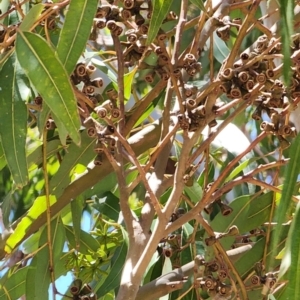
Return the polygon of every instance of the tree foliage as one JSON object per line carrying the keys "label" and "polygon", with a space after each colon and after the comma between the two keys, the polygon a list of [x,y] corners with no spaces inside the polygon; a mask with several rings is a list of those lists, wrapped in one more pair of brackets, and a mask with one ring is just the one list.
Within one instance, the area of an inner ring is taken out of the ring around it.
{"label": "tree foliage", "polygon": [[[1,229],[0,252],[1,261],[0,300],[17,299],[24,296],[28,299],[119,299],[299,299],[299,189],[298,185],[300,142],[297,129],[300,75],[299,70],[300,36],[297,30],[300,13],[299,5],[290,1],[256,1],[217,1],[185,0],[179,1],[143,0],[101,1],[96,0],[14,1],[2,0],[0,22],[0,135]],[[66,274],[72,274],[73,282],[65,282],[63,291],[58,283]]]}

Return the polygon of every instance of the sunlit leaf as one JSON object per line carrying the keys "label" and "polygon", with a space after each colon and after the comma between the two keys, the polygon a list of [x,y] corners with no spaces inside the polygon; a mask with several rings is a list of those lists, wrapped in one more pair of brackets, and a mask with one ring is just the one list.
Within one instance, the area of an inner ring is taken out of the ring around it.
{"label": "sunlit leaf", "polygon": [[94,16],[96,12],[99,0],[71,0],[66,16],[66,18],[62,29],[57,47],[57,54],[60,60],[64,66],[66,70],[69,75],[71,74],[80,56],[86,47],[86,43],[89,37]]}
{"label": "sunlit leaf", "polygon": [[1,143],[7,163],[17,187],[21,187],[27,184],[28,178],[27,166],[25,149],[27,128],[27,109],[24,101],[29,96],[30,92],[26,78],[15,58],[14,54],[7,59],[0,72],[0,78],[6,78],[0,81],[0,103],[1,107],[0,114],[0,131]]}
{"label": "sunlit leaf", "polygon": [[17,56],[20,64],[38,92],[46,103],[68,131],[70,136],[76,144],[80,144],[80,137],[79,133],[80,123],[75,96],[67,73],[51,48],[40,36],[32,33],[19,31],[17,36],[16,47]]}
{"label": "sunlit leaf", "polygon": [[152,15],[156,17],[151,18],[150,23],[150,25],[148,31],[147,43],[148,45],[153,42],[158,33],[163,21],[168,13],[172,4],[172,0],[154,0],[153,3],[153,8]]}
{"label": "sunlit leaf", "polygon": [[[11,253],[15,248],[22,240],[30,226],[43,212],[45,212],[47,207],[46,202],[46,196],[39,196],[34,202],[32,206],[29,210],[27,214],[23,217],[12,234],[8,238],[6,243],[5,250],[7,253]],[[52,195],[50,195],[50,205],[53,205],[56,201],[56,197]]]}
{"label": "sunlit leaf", "polygon": [[39,18],[41,13],[45,7],[42,3],[37,3],[39,4],[34,5],[26,15],[21,23],[19,28],[23,31],[30,31],[35,22],[37,22]]}

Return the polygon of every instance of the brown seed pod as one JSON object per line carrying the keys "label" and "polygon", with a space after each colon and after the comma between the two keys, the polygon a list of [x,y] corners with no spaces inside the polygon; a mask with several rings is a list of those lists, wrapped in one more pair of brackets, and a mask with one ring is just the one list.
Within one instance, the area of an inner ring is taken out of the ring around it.
{"label": "brown seed pod", "polygon": [[195,68],[191,67],[187,67],[186,70],[187,74],[192,77],[196,75],[197,71]]}
{"label": "brown seed pod", "polygon": [[242,97],[242,93],[239,87],[237,86],[232,86],[230,91],[229,94],[233,99],[237,99]]}
{"label": "brown seed pod", "polygon": [[229,206],[220,201],[216,201],[216,202],[218,205],[221,211],[221,213],[223,216],[227,216],[231,214],[233,211],[233,209]]}
{"label": "brown seed pod", "polygon": [[275,125],[272,123],[265,121],[263,121],[260,126],[260,129],[268,133],[270,133],[274,134],[275,130]]}
{"label": "brown seed pod", "polygon": [[218,288],[218,293],[221,295],[226,296],[230,296],[232,292],[232,287],[231,285],[221,284]]}
{"label": "brown seed pod", "polygon": [[56,128],[56,125],[53,119],[49,118],[46,122],[46,125],[45,126],[47,130],[52,130]]}
{"label": "brown seed pod", "polygon": [[147,34],[149,29],[149,25],[145,24],[142,24],[139,28],[139,32],[144,35],[146,35]]}
{"label": "brown seed pod", "polygon": [[249,80],[245,83],[245,87],[247,91],[251,91],[254,87],[255,85],[254,81],[250,79],[251,80]]}
{"label": "brown seed pod", "polygon": [[227,41],[229,40],[230,36],[230,25],[225,25],[225,26],[218,28],[216,31],[217,36],[221,39],[226,42]]}
{"label": "brown seed pod", "polygon": [[180,114],[176,117],[178,118],[178,122],[180,126],[181,129],[184,130],[188,130],[189,128],[189,121],[186,117],[185,115],[181,114]]}
{"label": "brown seed pod", "polygon": [[87,73],[86,67],[84,63],[78,63],[75,68],[75,74],[80,77],[82,77],[86,75]]}
{"label": "brown seed pod", "polygon": [[155,74],[157,73],[153,72],[148,73],[145,77],[145,81],[149,83],[153,83],[154,82]]}
{"label": "brown seed pod", "polygon": [[114,20],[110,20],[106,22],[106,26],[110,31],[114,31],[117,27],[118,26]]}
{"label": "brown seed pod", "polygon": [[281,126],[280,126],[278,130],[278,134],[280,135],[284,135],[287,136],[291,135],[292,131],[292,127],[289,125],[285,124]]}
{"label": "brown seed pod", "polygon": [[121,11],[121,16],[125,21],[131,18],[132,16],[132,14],[130,10],[126,9],[123,8]]}
{"label": "brown seed pod", "polygon": [[100,77],[96,77],[98,78],[94,78],[91,82],[91,84],[95,87],[99,88],[103,86],[103,79]]}
{"label": "brown seed pod", "polygon": [[235,73],[233,70],[234,69],[228,68],[227,67],[224,71],[219,74],[219,78],[222,80],[230,80],[234,77]]}
{"label": "brown seed pod", "polygon": [[109,5],[103,5],[100,7],[98,7],[96,15],[96,18],[104,18],[110,14],[111,10],[111,6]]}
{"label": "brown seed pod", "polygon": [[187,98],[185,102],[185,104],[188,110],[190,110],[196,107],[197,103],[193,98]]}
{"label": "brown seed pod", "polygon": [[160,29],[157,36],[157,40],[161,42],[165,40],[167,37],[167,36],[164,31]]}
{"label": "brown seed pod", "polygon": [[207,276],[209,277],[205,278],[204,283],[205,288],[210,289],[215,289],[215,288],[217,285],[217,280],[211,276]]}
{"label": "brown seed pod", "polygon": [[135,22],[137,26],[140,26],[145,23],[145,20],[143,16],[139,13],[138,12],[135,16]]}
{"label": "brown seed pod", "polygon": [[121,114],[121,113],[120,109],[116,108],[113,108],[111,112],[111,117],[115,119],[119,118]]}
{"label": "brown seed pod", "polygon": [[102,29],[106,27],[106,19],[104,18],[96,18],[98,19],[94,19],[94,26],[98,29]]}
{"label": "brown seed pod", "polygon": [[218,277],[221,282],[225,281],[228,277],[228,273],[223,269],[222,269],[218,271]]}
{"label": "brown seed pod", "polygon": [[118,94],[116,90],[114,89],[109,89],[105,92],[109,99],[113,102],[118,98]]}
{"label": "brown seed pod", "polygon": [[255,285],[260,285],[261,284],[259,276],[255,275],[253,275],[250,279],[251,284],[257,286]]}
{"label": "brown seed pod", "polygon": [[113,34],[116,36],[120,36],[122,34],[123,30],[123,28],[119,26],[118,26],[112,31],[112,35]]}
{"label": "brown seed pod", "polygon": [[[206,110],[204,105],[201,105],[197,107],[192,110],[192,113],[197,115],[201,117],[204,117],[206,114]],[[194,101],[196,102],[195,99]]]}
{"label": "brown seed pod", "polygon": [[245,83],[249,80],[250,76],[248,72],[244,71],[243,71],[239,73],[238,72],[238,77],[240,81],[240,82]]}
{"label": "brown seed pod", "polygon": [[96,112],[100,119],[101,118],[105,118],[107,115],[107,111],[104,107],[100,106],[99,107],[96,111],[96,107],[95,110]]}
{"label": "brown seed pod", "polygon": [[89,127],[87,127],[87,135],[90,137],[96,137],[97,133],[96,128],[93,126]]}
{"label": "brown seed pod", "polygon": [[170,258],[173,254],[173,252],[172,248],[164,248],[164,251],[163,252],[165,256],[166,257]]}
{"label": "brown seed pod", "polygon": [[103,152],[103,147],[104,147],[101,141],[97,141],[97,142],[94,147],[94,153],[95,151],[98,155],[99,154]]}
{"label": "brown seed pod", "polygon": [[76,295],[78,295],[81,289],[82,285],[82,280],[78,279],[75,279],[72,283],[70,289],[70,293],[75,296]]}
{"label": "brown seed pod", "polygon": [[95,87],[92,85],[84,85],[83,89],[83,93],[88,94],[86,95],[90,95],[94,94],[95,90]]}
{"label": "brown seed pod", "polygon": [[36,96],[34,99],[35,104],[40,106],[40,104],[41,106],[43,102],[43,98],[40,96]]}
{"label": "brown seed pod", "polygon": [[191,53],[187,53],[184,58],[183,61],[188,63],[189,64],[197,61],[195,56]]}
{"label": "brown seed pod", "polygon": [[227,94],[228,92],[229,94],[232,84],[232,82],[230,81],[226,81],[222,82],[219,86],[219,88],[222,92]]}

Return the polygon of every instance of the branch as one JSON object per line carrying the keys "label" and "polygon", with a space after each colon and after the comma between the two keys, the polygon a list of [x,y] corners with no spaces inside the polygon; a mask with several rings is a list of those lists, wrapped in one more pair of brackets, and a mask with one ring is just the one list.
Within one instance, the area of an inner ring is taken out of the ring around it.
{"label": "branch", "polygon": [[[181,288],[180,284],[170,288],[174,282],[179,283],[184,283],[187,277],[192,275],[194,273],[195,261],[202,257],[198,255],[195,258],[195,260],[188,263],[179,268],[172,270],[170,273],[163,275],[139,288],[137,295],[136,300],[150,300],[159,298]],[[248,244],[231,250],[226,251],[227,256],[231,258],[229,259],[234,262],[243,254],[248,251],[252,249],[252,245]]]}

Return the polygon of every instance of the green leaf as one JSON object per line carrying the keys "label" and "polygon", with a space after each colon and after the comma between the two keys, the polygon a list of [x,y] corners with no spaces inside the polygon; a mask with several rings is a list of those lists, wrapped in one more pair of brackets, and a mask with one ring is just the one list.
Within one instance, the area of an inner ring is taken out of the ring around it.
{"label": "green leaf", "polygon": [[[40,196],[36,198],[36,199],[26,215],[22,218],[20,222],[17,226],[15,230],[9,237],[6,242],[5,249],[6,253],[11,253],[20,242],[21,242],[30,226],[42,213],[46,211],[46,196]],[[50,195],[50,205],[53,205],[56,201],[56,197],[52,195]]]}
{"label": "green leaf", "polygon": [[205,7],[202,0],[191,0],[191,2],[197,6],[199,8],[201,9],[199,10],[206,11]]}
{"label": "green leaf", "polygon": [[113,220],[117,222],[119,217],[120,209],[119,199],[113,194],[111,192],[107,192],[102,195],[101,198],[101,202],[99,203],[94,204],[93,207],[98,210],[102,214]]}
{"label": "green leaf", "polygon": [[81,222],[83,208],[84,202],[84,198],[81,196],[79,196],[77,197],[71,201],[71,210],[72,216],[73,228],[75,239],[75,243],[79,248],[80,242]]}
{"label": "green leaf", "polygon": [[214,42],[213,53],[216,60],[222,64],[223,62],[227,57],[229,55],[230,51],[225,42],[219,38],[215,32],[214,32],[213,36]]}
{"label": "green leaf", "polygon": [[54,114],[52,112],[51,116],[57,128],[59,135],[60,140],[62,145],[65,146],[66,146],[67,143],[66,142],[68,134],[68,132],[65,127],[63,122],[61,122],[59,118]]}
{"label": "green leaf", "polygon": [[283,61],[283,74],[284,82],[286,86],[289,86],[291,76],[290,75],[291,58],[290,60],[291,52],[291,39],[293,32],[293,24],[294,16],[293,5],[294,7],[293,1],[287,0],[281,0],[280,2],[279,0],[280,9],[280,13],[281,21],[280,28],[282,40],[283,49],[282,50],[284,56]]}
{"label": "green leaf", "polygon": [[197,181],[193,181],[193,185],[191,187],[187,186],[185,186],[184,190],[187,195],[188,195],[190,199],[193,203],[197,203],[202,197],[203,192],[201,187]]}
{"label": "green leaf", "polygon": [[0,286],[1,284],[0,293],[0,300],[18,299],[23,295],[25,294],[25,286],[27,273],[29,269],[29,267],[23,267],[18,270],[10,276],[8,277],[2,277],[1,279]]}
{"label": "green leaf", "polygon": [[282,225],[286,220],[287,214],[289,210],[291,203],[292,203],[291,198],[293,194],[295,186],[296,181],[299,174],[300,167],[299,163],[300,159],[300,135],[297,135],[292,144],[289,150],[290,160],[285,170],[284,181],[284,185],[282,191],[280,203],[276,211],[275,218],[279,226],[276,226],[274,236],[272,247],[274,248],[278,243],[280,234],[282,230]]}
{"label": "green leaf", "polygon": [[128,246],[128,237],[126,231],[121,227],[122,232],[124,240],[123,241],[120,247],[117,248],[111,260],[111,269],[109,273],[109,274],[100,288],[97,292],[97,294],[98,298],[103,296],[113,289],[117,288],[120,284],[121,275],[124,263],[126,258]]}
{"label": "green leaf", "polygon": [[241,172],[246,168],[253,162],[259,159],[257,158],[249,158],[251,159],[247,159],[240,164],[234,169],[232,171],[225,180],[225,183],[230,181],[234,178]]}
{"label": "green leaf", "polygon": [[153,10],[152,15],[156,17],[151,18],[148,32],[148,36],[146,44],[148,45],[151,44],[157,35],[162,24],[165,18],[169,11],[173,1],[171,0],[154,0],[153,3]]}
{"label": "green leaf", "polygon": [[205,12],[206,10],[205,8],[202,0],[190,0],[193,4],[197,6],[200,10]]}
{"label": "green leaf", "polygon": [[[28,166],[29,168],[33,166],[34,165],[40,165],[43,161],[43,145],[40,145],[32,152],[28,155],[27,160]],[[60,141],[57,139],[53,139],[55,140],[48,141],[46,147],[46,156],[49,157],[53,155],[59,151],[61,147]]]}
{"label": "green leaf", "polygon": [[[36,258],[37,260],[35,274],[35,299],[49,299],[48,291],[51,280],[51,276],[49,268],[49,248],[50,247],[46,246],[36,253]],[[60,216],[51,221],[51,233],[52,251],[54,266],[54,272],[57,263],[59,263],[63,248],[65,240],[65,231]],[[39,245],[40,247],[47,243],[48,239],[48,232],[46,225],[40,237]]]}
{"label": "green leaf", "polygon": [[80,56],[86,47],[86,43],[89,37],[93,21],[97,8],[99,0],[71,0],[69,7],[63,27],[60,36],[57,47],[57,54],[60,60],[64,66],[66,70],[69,75],[71,74]]}
{"label": "green leaf", "polygon": [[27,108],[24,100],[29,96],[30,92],[26,79],[18,63],[16,61],[14,54],[7,59],[0,72],[0,78],[5,79],[0,82],[0,104],[1,108],[0,113],[0,134],[3,150],[10,170],[17,187],[21,187],[27,184],[28,178],[26,155],[25,149],[27,128]]}
{"label": "green leaf", "polygon": [[5,167],[7,163],[6,160],[4,153],[4,151],[0,140],[0,171]]}
{"label": "green leaf", "polygon": [[300,287],[299,283],[300,277],[300,237],[299,233],[300,223],[300,207],[299,203],[298,203],[294,218],[292,222],[292,226],[291,226],[289,234],[290,244],[289,249],[286,250],[291,252],[287,254],[290,258],[290,268],[287,274],[288,278],[288,283],[287,292],[290,299],[300,299]]}
{"label": "green leaf", "polygon": [[67,238],[70,244],[74,249],[78,249],[78,250],[80,253],[88,255],[91,252],[97,252],[100,247],[100,246],[96,239],[93,237],[88,233],[82,230],[80,230],[80,242],[79,249],[77,244],[76,246],[76,244],[75,237],[73,228],[74,227],[65,225],[65,229]]}
{"label": "green leaf", "polygon": [[46,103],[68,131],[70,136],[76,144],[80,144],[80,134],[79,136],[80,121],[77,109],[76,99],[67,73],[51,48],[40,36],[32,33],[19,31],[17,35],[16,46],[16,52],[20,64],[38,92]]}
{"label": "green leaf", "polygon": [[94,148],[95,140],[87,136],[86,132],[84,130],[81,134],[81,145],[78,149],[77,145],[71,144],[68,149],[68,153],[64,157],[59,169],[50,181],[50,191],[58,197],[61,195],[64,190],[69,184],[71,180],[71,173],[74,167],[78,164],[86,165],[95,157]]}
{"label": "green leaf", "polygon": [[[230,203],[230,207],[234,210],[231,214],[225,217],[220,213],[217,215],[211,223],[211,226],[215,232],[226,232],[230,227],[234,225],[238,227],[241,234],[245,233],[260,226],[262,224],[268,220],[271,209],[272,201],[273,197],[273,193],[270,192],[257,197],[247,195],[236,198],[233,202]],[[219,241],[222,243],[226,250],[230,249],[232,243],[234,239],[233,237],[227,237]]]}
{"label": "green leaf", "polygon": [[44,4],[40,3],[34,5],[26,15],[19,27],[21,31],[29,31],[33,28],[31,28],[34,24],[39,18],[41,13],[45,7]]}
{"label": "green leaf", "polygon": [[137,68],[134,68],[133,70],[128,73],[124,75],[124,96],[126,100],[130,100],[129,99],[131,95],[131,92],[132,84],[135,74],[137,70]]}

